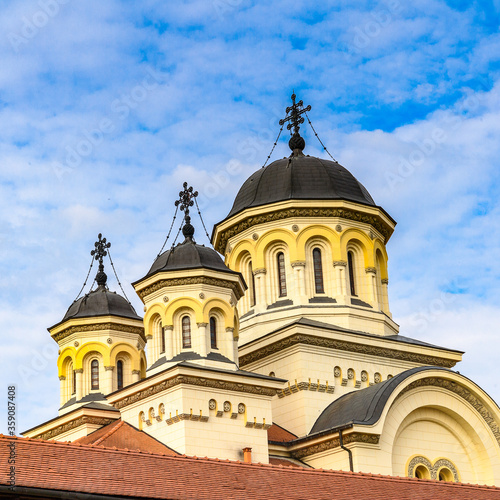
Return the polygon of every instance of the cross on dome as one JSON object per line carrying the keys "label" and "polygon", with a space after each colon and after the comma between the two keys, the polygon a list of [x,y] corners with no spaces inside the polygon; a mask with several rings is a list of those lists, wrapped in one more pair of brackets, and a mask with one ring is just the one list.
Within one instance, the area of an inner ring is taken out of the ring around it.
{"label": "cross on dome", "polygon": [[104,272],[103,258],[108,255],[107,251],[110,247],[112,243],[107,242],[106,238],[102,238],[102,234],[100,232],[98,235],[98,241],[95,242],[95,249],[91,251],[91,256],[99,261],[99,268],[98,272],[96,276],[96,281],[99,286],[105,286],[107,281],[107,276]]}
{"label": "cross on dome", "polygon": [[175,200],[175,207],[179,206],[180,210],[185,212],[185,218],[184,216],[185,223],[182,228],[182,232],[187,242],[188,241],[193,241],[193,238],[195,230],[191,223],[190,224],[191,219],[189,215],[189,207],[194,206],[194,200],[198,195],[198,191],[194,191],[192,186],[188,187],[188,183],[184,181],[183,186],[184,190],[179,192],[179,200]]}
{"label": "cross on dome", "polygon": [[295,152],[297,150],[302,151],[305,146],[305,140],[299,135],[300,124],[304,123],[304,117],[301,115],[311,110],[311,106],[303,107],[303,101],[296,102],[296,96],[293,92],[291,96],[292,101],[292,105],[286,108],[287,116],[278,122],[281,126],[288,122],[287,127],[288,130],[294,129],[294,133],[289,141],[289,146],[291,150]]}

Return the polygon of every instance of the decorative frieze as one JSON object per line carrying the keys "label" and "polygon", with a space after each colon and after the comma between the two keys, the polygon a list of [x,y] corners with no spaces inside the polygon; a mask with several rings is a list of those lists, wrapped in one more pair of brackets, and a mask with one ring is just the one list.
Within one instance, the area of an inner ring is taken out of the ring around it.
{"label": "decorative frieze", "polygon": [[233,291],[237,298],[239,300],[243,295],[238,282],[235,282],[218,278],[214,278],[205,276],[194,276],[196,277],[173,278],[160,280],[152,284],[137,292],[139,296],[143,299],[152,293],[165,287],[205,284],[223,288],[227,288]]}
{"label": "decorative frieze", "polygon": [[52,336],[57,343],[66,338],[74,333],[90,332],[94,331],[109,330],[120,332],[131,333],[139,335],[145,342],[146,340],[144,328],[120,324],[112,322],[108,322],[106,323],[96,323],[77,326],[71,326]]}
{"label": "decorative frieze", "polygon": [[314,217],[329,218],[336,217],[371,225],[387,240],[394,231],[381,217],[369,214],[356,210],[344,208],[323,208],[293,208],[278,210],[272,212],[248,217],[240,222],[233,225],[221,233],[219,241],[216,250],[224,256],[227,245],[230,238],[250,228],[260,224],[292,218]]}
{"label": "decorative frieze", "polygon": [[183,413],[167,419],[165,419],[166,424],[169,425],[185,420],[204,422],[208,422],[209,418],[208,416],[204,416],[200,414],[187,413]]}
{"label": "decorative frieze", "polygon": [[356,343],[337,339],[333,339],[303,334],[295,334],[277,341],[267,346],[247,354],[240,357],[239,361],[241,367],[265,358],[275,353],[280,352],[287,348],[292,347],[298,344],[310,345],[319,347],[352,352],[368,355],[412,362],[427,365],[440,366],[450,368],[456,364],[456,361],[444,358],[417,353],[403,351],[382,347],[367,345],[363,343]]}
{"label": "decorative frieze", "polygon": [[296,379],[294,384],[288,383],[288,387],[284,389],[277,392],[278,397],[282,398],[286,396],[290,396],[291,394],[296,393],[300,391],[310,391],[331,394],[333,394],[335,389],[333,385],[329,385],[327,380],[326,384],[321,384],[318,378],[317,383],[313,382],[312,383],[310,378],[308,382],[299,382],[298,383]]}
{"label": "decorative frieze", "polygon": [[103,426],[107,425],[115,421],[117,419],[84,415],[84,416],[79,417],[74,420],[62,425],[61,425],[54,429],[32,436],[32,438],[40,439],[45,440],[53,439],[60,435],[83,425],[89,424]]}

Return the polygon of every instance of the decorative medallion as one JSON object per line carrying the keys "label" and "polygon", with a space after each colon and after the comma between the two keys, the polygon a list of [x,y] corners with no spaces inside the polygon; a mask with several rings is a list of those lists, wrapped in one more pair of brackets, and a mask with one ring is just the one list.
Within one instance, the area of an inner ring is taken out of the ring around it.
{"label": "decorative medallion", "polygon": [[334,375],[337,379],[338,378],[341,376],[341,368],[338,366],[337,365],[334,369]]}
{"label": "decorative medallion", "polygon": [[199,293],[199,298],[203,300],[204,298],[205,300],[205,294],[202,292]]}
{"label": "decorative medallion", "polygon": [[377,371],[374,375],[374,382],[376,383],[380,383],[382,379],[380,372],[379,374]]}
{"label": "decorative medallion", "polygon": [[78,341],[75,341],[74,344],[75,347],[79,347],[79,345],[80,345]]}
{"label": "decorative medallion", "polygon": [[368,373],[366,371],[362,371],[361,374],[361,381],[364,382],[368,381]]}
{"label": "decorative medallion", "polygon": [[295,225],[292,225],[292,229],[294,232],[298,232],[299,230],[299,226],[297,224],[293,224]]}
{"label": "decorative medallion", "polygon": [[239,403],[238,406],[238,413],[240,414],[244,414],[245,412],[246,407],[245,406],[243,403]]}
{"label": "decorative medallion", "polygon": [[113,341],[112,338],[108,337],[107,340],[107,342],[108,344],[112,344]]}
{"label": "decorative medallion", "polygon": [[349,380],[353,380],[355,375],[355,373],[353,369],[351,368],[349,368],[347,373],[348,377]]}
{"label": "decorative medallion", "polygon": [[216,410],[217,406],[217,404],[216,400],[212,399],[209,402],[209,409],[212,410]]}
{"label": "decorative medallion", "polygon": [[255,241],[259,240],[258,239],[258,235],[257,233],[253,233],[252,235],[252,239]]}
{"label": "decorative medallion", "polygon": [[231,410],[231,403],[229,401],[225,401],[223,407],[225,412],[230,412]]}
{"label": "decorative medallion", "polygon": [[164,296],[163,299],[164,303],[167,303],[169,301],[169,297],[168,296]]}
{"label": "decorative medallion", "polygon": [[335,228],[335,229],[337,232],[341,232],[342,230],[342,226],[339,224],[337,224]]}

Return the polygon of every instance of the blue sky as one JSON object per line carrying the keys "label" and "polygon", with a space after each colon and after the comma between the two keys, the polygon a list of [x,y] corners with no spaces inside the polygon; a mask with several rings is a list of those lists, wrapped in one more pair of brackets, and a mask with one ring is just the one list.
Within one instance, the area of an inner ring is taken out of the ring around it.
{"label": "blue sky", "polygon": [[[494,371],[498,362],[500,226],[499,220],[500,162],[500,1],[345,2],[218,0],[184,2],[48,0],[3,2],[0,23],[0,316],[2,342],[1,385],[18,384],[19,431],[55,416],[60,400],[56,367],[57,347],[45,329],[60,320],[83,284],[90,261],[89,253],[99,231],[112,242],[112,256],[126,292],[140,313],[142,306],[129,283],[143,276],[161,247],[174,212],[173,203],[184,179],[196,186],[208,228],[226,216],[241,183],[264,162],[276,137],[292,88],[312,109],[310,117],[328,150],[366,186],[375,200],[399,222],[389,245],[390,307],[403,335],[467,351],[459,369],[500,402],[500,385]],[[308,127],[302,128],[309,155],[325,155]],[[288,154],[285,136],[274,151],[274,160]],[[198,222],[197,241],[208,243]],[[119,288],[110,276],[110,289]]]}

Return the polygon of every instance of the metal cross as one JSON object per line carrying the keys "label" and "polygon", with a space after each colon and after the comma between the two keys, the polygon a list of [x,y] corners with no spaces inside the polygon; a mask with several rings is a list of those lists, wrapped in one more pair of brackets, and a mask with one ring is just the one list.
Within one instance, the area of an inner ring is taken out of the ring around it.
{"label": "metal cross", "polygon": [[306,112],[312,110],[310,105],[302,109],[303,105],[303,101],[295,102],[296,96],[294,92],[291,97],[292,101],[292,106],[287,107],[286,110],[287,116],[283,119],[279,121],[279,125],[284,125],[288,121],[290,121],[287,126],[288,131],[293,127],[294,129],[294,133],[298,134],[300,128],[300,124],[304,123],[304,119],[301,115]]}
{"label": "metal cross", "polygon": [[189,207],[194,205],[193,199],[197,197],[199,192],[193,190],[193,186],[188,187],[187,181],[183,183],[184,190],[179,192],[179,200],[174,201],[176,207],[180,205],[180,210],[185,211],[185,215],[188,216],[189,214]]}
{"label": "metal cross", "polygon": [[101,265],[103,268],[103,257],[107,256],[107,249],[111,247],[111,243],[107,242],[106,238],[102,239],[102,235],[100,232],[98,235],[98,240],[95,244],[95,249],[91,251],[91,255],[97,260],[99,261],[99,266],[101,271]]}

